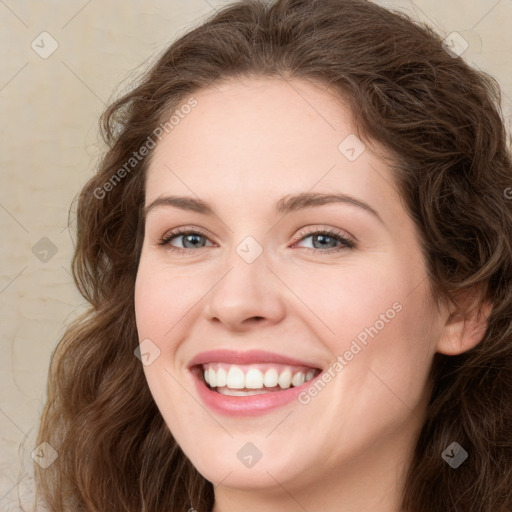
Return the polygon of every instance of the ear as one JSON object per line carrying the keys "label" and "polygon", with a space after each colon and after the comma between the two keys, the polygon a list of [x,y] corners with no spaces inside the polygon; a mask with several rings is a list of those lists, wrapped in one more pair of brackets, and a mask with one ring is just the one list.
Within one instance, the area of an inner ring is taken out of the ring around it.
{"label": "ear", "polygon": [[447,308],[444,308],[446,319],[442,333],[437,344],[437,352],[447,355],[457,355],[465,352],[475,347],[483,338],[486,332],[488,324],[488,319],[492,310],[492,304],[486,301],[478,307],[478,299],[474,289],[469,289],[458,293],[455,300],[450,300]]}

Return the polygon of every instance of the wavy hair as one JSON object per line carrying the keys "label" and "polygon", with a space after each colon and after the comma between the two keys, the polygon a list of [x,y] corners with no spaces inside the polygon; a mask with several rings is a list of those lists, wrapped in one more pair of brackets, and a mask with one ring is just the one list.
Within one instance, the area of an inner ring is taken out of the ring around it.
{"label": "wavy hair", "polygon": [[[425,421],[418,438],[404,488],[402,510],[409,512],[510,512],[512,508],[512,204],[512,170],[510,148],[500,107],[501,93],[497,80],[449,54],[443,46],[441,36],[425,25],[366,0],[245,0],[228,5],[174,41],[149,67],[131,90],[108,106],[99,123],[107,147],[97,169],[79,195],[77,206],[77,240],[72,264],[75,283],[91,308],[68,328],[52,356],[45,405],[36,442],[49,442],[59,455],[47,470],[35,465],[38,499],[53,511],[134,512],[183,511],[193,507],[199,512],[211,511],[214,500],[213,487],[187,459],[169,431],[150,393],[140,361],[133,354],[139,343],[134,315],[134,286],[144,233],[143,216],[146,171],[152,152],[131,162],[134,152],[146,144],[176,108],[197,92],[220,80],[256,76],[308,80],[339,92],[339,98],[350,106],[360,138],[377,141],[392,154],[393,173],[405,207],[416,226],[427,263],[431,289],[437,301],[444,297],[457,303],[463,313],[487,303],[493,304],[484,338],[473,348],[457,356],[435,355],[432,367],[433,387]],[[456,471],[441,458],[442,451],[456,440],[470,455]],[[459,304],[457,297],[470,290],[483,290],[473,304]]]}

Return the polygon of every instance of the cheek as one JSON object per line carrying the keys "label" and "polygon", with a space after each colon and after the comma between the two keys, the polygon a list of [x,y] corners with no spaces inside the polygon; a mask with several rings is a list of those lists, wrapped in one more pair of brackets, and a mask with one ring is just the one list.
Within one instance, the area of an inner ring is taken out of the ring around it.
{"label": "cheek", "polygon": [[[306,271],[290,270],[282,269],[283,279],[310,310],[311,325],[315,325],[313,321],[317,317],[316,325],[322,324],[328,329],[326,339],[332,344],[340,343],[340,350],[344,347],[343,342],[356,336],[377,323],[378,331],[388,330],[390,324],[402,321],[419,307],[415,302],[416,296],[410,293],[421,281],[414,272],[400,270],[400,264],[389,255],[385,255],[378,262],[372,261],[365,264],[348,259],[337,267],[328,265],[312,267]],[[300,304],[293,300],[297,305],[295,312],[299,310]],[[384,323],[380,316],[384,315]]]}
{"label": "cheek", "polygon": [[[183,388],[185,375],[176,356],[180,341],[186,339],[187,323],[187,314],[197,301],[197,290],[191,285],[192,277],[188,273],[165,268],[143,255],[138,270],[134,294],[136,323],[140,343],[145,340],[152,341],[148,352],[158,353],[157,357],[153,357],[151,363],[143,366],[144,373],[149,387],[155,401],[168,426],[176,437],[184,435],[183,425],[190,425],[198,405]],[[176,415],[178,409],[180,414]]]}
{"label": "cheek", "polygon": [[338,364],[330,365],[334,378],[327,391],[312,399],[319,408],[332,411],[325,424],[332,437],[351,439],[354,447],[362,447],[371,439],[380,439],[384,432],[401,431],[410,419],[412,411],[419,417],[429,395],[428,376],[431,365],[435,335],[430,327],[431,317],[425,307],[428,290],[412,271],[408,274],[400,270],[400,265],[389,264],[378,268],[354,269],[337,279],[333,277],[322,286],[310,279],[309,285],[316,312],[335,334],[329,332],[322,337]]}
{"label": "cheek", "polygon": [[192,272],[192,267],[168,268],[148,259],[141,258],[141,263],[138,270],[135,288],[135,310],[137,327],[140,338],[171,339],[170,332],[181,320],[191,313],[191,309],[208,290],[206,282],[202,286],[197,274]]}
{"label": "cheek", "polygon": [[344,361],[343,373],[350,379],[335,379],[354,391],[383,398],[394,391],[414,402],[423,392],[434,352],[436,333],[432,327],[433,317],[427,305],[430,299],[426,276],[421,265],[404,264],[399,258],[382,258],[380,265],[347,265],[334,271],[331,267],[306,280],[295,280],[295,289],[299,296],[306,297],[314,315],[314,324],[320,326],[317,334],[330,351],[334,360],[340,355]]}

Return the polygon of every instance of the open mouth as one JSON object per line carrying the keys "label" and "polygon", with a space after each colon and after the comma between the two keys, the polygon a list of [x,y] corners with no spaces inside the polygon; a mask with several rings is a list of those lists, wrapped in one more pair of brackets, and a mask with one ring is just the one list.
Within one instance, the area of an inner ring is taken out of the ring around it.
{"label": "open mouth", "polygon": [[279,392],[305,384],[315,378],[322,370],[305,366],[296,366],[273,363],[249,364],[235,364],[219,362],[210,362],[194,366],[196,373],[209,390],[228,396],[248,396]]}

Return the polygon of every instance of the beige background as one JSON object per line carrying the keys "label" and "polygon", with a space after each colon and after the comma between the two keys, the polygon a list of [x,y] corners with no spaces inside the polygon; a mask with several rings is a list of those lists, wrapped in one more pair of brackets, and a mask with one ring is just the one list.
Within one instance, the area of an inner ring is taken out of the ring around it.
{"label": "beige background", "polygon": [[[1,344],[0,421],[0,511],[18,510],[18,494],[29,495],[32,486],[31,457],[38,419],[45,396],[46,377],[50,356],[70,320],[83,309],[84,303],[73,285],[69,270],[73,245],[67,222],[70,203],[91,174],[102,147],[97,132],[97,119],[116,88],[136,68],[225,2],[220,0],[147,0],[143,1],[99,0],[60,2],[56,1],[0,0],[0,115],[2,131],[0,139],[1,178],[0,209],[2,270],[0,278]],[[508,31],[512,20],[512,0],[417,0],[413,1],[379,1],[388,7],[399,8],[432,25],[445,36],[456,30],[469,44],[462,58],[499,79],[504,95],[504,112],[509,128],[512,112],[512,37]],[[47,57],[52,44],[59,47]],[[75,226],[71,215],[71,233]]]}

